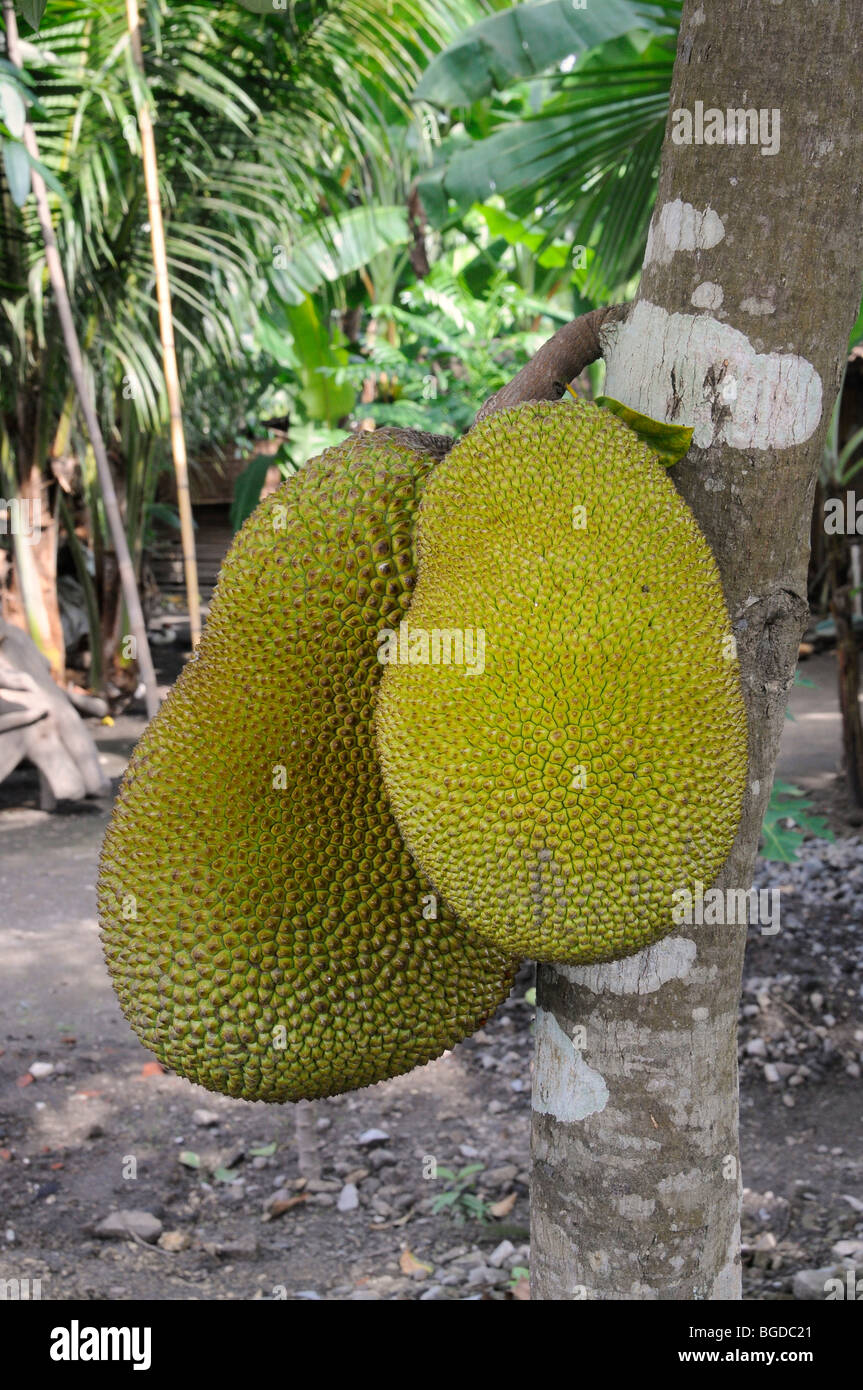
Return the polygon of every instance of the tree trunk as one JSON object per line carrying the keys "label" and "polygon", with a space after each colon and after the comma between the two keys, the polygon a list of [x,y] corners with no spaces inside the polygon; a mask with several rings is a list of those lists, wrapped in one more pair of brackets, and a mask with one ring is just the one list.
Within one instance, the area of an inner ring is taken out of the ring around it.
{"label": "tree trunk", "polygon": [[[153,717],[159,708],[158,690],[133,568],[101,428],[87,380],[84,360],[71,306],[61,258],[52,222],[46,185],[40,169],[38,144],[33,126],[27,119],[23,132],[23,143],[31,162],[31,182],[45,249],[46,263],[71,375],[95,456],[108,527],[114,543],[135,649],[135,656],[144,686],[148,717]],[[14,67],[24,70],[15,12],[12,0],[2,0],[8,58]]]}
{"label": "tree trunk", "polygon": [[[658,196],[638,299],[626,322],[603,329],[608,369],[605,393],[650,416],[696,426],[692,450],[672,474],[717,556],[737,642],[750,729],[749,783],[739,834],[717,886],[749,888],[798,646],[806,618],[807,553],[815,476],[860,300],[863,230],[860,214],[863,155],[859,76],[863,34],[852,0],[706,4],[687,0],[681,26]],[[533,1138],[533,1295],[541,1299],[739,1299],[740,1293],[736,1024],[746,927],[685,927],[637,956],[604,967],[539,967]],[[706,108],[752,108],[767,113],[756,143],[698,143],[698,102]],[[674,142],[687,131],[679,110],[693,114],[692,143]]]}
{"label": "tree trunk", "polygon": [[[182,414],[180,382],[174,337],[171,294],[165,236],[159,188],[157,154],[148,94],[145,86],[137,105],[139,129],[141,139],[154,271],[156,284],[163,366],[170,420],[170,436],[176,483],[191,643],[194,650],[201,634],[200,600],[186,446]],[[139,12],[137,0],[126,0],[127,21],[133,58],[137,68],[146,84]]]}

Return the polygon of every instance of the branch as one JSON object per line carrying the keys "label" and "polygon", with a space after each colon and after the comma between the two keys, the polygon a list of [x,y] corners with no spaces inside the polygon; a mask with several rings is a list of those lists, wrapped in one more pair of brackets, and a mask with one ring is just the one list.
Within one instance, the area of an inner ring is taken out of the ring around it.
{"label": "branch", "polygon": [[594,310],[571,321],[549,339],[511,381],[491,396],[478,411],[475,424],[493,412],[512,407],[527,401],[560,399],[568,383],[575,379],[585,367],[602,356],[599,334],[604,325],[625,319],[629,306],[615,305]]}

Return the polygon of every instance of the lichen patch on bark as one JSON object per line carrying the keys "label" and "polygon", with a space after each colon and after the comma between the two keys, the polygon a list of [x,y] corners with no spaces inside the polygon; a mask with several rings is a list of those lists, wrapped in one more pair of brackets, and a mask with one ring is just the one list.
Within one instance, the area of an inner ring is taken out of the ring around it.
{"label": "lichen patch on bark", "polygon": [[759,352],[744,333],[706,313],[694,315],[670,312],[646,300],[640,300],[626,321],[608,330],[613,339],[613,352],[607,355],[606,394],[651,417],[694,427],[693,445],[705,449],[722,442],[737,450],[766,450],[798,447],[812,436],[822,418],[822,382],[812,363],[796,353]]}
{"label": "lichen patch on bark", "polygon": [[536,1018],[536,1067],[543,1080],[533,1088],[532,1106],[535,1111],[553,1116],[561,1123],[575,1122],[604,1109],[609,1099],[608,1087],[600,1074],[589,1066],[550,1012],[538,1008]]}

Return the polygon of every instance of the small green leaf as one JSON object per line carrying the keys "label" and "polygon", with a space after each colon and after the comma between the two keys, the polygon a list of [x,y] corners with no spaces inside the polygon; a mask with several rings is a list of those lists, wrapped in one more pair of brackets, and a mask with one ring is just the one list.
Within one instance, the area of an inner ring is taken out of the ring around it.
{"label": "small green leaf", "polygon": [[274,1142],[263,1146],[252,1148],[248,1151],[251,1157],[267,1157],[271,1156],[276,1152],[277,1144]]}
{"label": "small green leaf", "polygon": [[7,80],[0,80],[0,111],[10,134],[16,139],[21,139],[26,123],[26,107],[18,89],[13,83]]}
{"label": "small green leaf", "polygon": [[17,207],[23,206],[29,195],[31,184],[31,173],[29,160],[23,145],[14,141],[4,140],[2,149],[4,166],[11,198]]}
{"label": "small green leaf", "polygon": [[47,0],[19,0],[21,13],[25,20],[32,29],[38,30],[47,4]]}
{"label": "small green leaf", "polygon": [[672,467],[683,458],[689,449],[694,431],[692,427],[679,426],[655,420],[632,409],[610,397],[598,396],[595,403],[609,410],[625,422],[651,449],[666,467]]}
{"label": "small green leaf", "polygon": [[529,1006],[536,1006],[536,987],[532,987],[525,991],[524,1000]]}
{"label": "small green leaf", "polygon": [[435,1198],[432,1208],[432,1212],[435,1213],[450,1206],[458,1200],[460,1194],[453,1190],[441,1194]]}
{"label": "small green leaf", "polygon": [[221,1166],[213,1170],[213,1177],[220,1182],[229,1183],[236,1181],[239,1177],[238,1173]]}
{"label": "small green leaf", "polygon": [[787,797],[802,798],[805,794],[803,790],[795,785],[779,780],[775,780],[773,787],[773,798]]}
{"label": "small green leaf", "polygon": [[179,1156],[179,1161],[185,1166],[196,1169],[200,1167],[201,1161],[199,1155],[192,1151],[185,1150],[180,1152]]}

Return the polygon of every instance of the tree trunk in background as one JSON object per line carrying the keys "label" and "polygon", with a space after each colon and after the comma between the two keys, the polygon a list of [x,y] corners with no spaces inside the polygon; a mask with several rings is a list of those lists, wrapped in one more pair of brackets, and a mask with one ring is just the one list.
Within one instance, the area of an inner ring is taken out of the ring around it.
{"label": "tree trunk in background", "polygon": [[[702,3],[686,0],[679,41],[659,191],[637,304],[626,322],[606,330],[607,394],[650,416],[696,426],[692,450],[671,476],[698,519],[719,563],[738,647],[750,729],[750,769],[741,827],[718,886],[749,888],[798,646],[806,619],[807,552],[816,472],[860,300],[863,259],[863,128],[859,84],[863,39],[857,6],[851,0]],[[542,1299],[732,1299],[741,1297],[736,1027],[745,927],[680,928],[659,944],[621,963],[584,968],[542,966],[539,970],[533,1140],[533,1296]],[[697,107],[764,110],[766,127],[756,143],[673,143],[671,132],[686,133],[678,109],[691,113],[696,137]]]}
{"label": "tree trunk in background", "polygon": [[[153,262],[157,294],[162,358],[170,420],[170,436],[175,475],[191,643],[193,649],[198,645],[201,633],[200,599],[186,445],[182,414],[180,381],[174,336],[171,293],[165,236],[159,186],[157,154],[148,94],[145,86],[136,103],[146,185]],[[138,4],[136,0],[126,0],[127,23],[134,62],[145,84],[146,80]]]}
{"label": "tree trunk in background", "polygon": [[65,646],[57,593],[57,546],[56,523],[49,502],[50,492],[49,485],[39,467],[34,464],[18,485],[17,500],[26,519],[24,532],[15,537],[15,588],[7,600],[9,618],[29,634],[48,661],[53,678],[62,686],[65,681]]}
{"label": "tree trunk in background", "polygon": [[[27,119],[23,131],[23,143],[31,162],[31,182],[45,249],[46,263],[70,371],[96,460],[104,509],[116,552],[129,618],[129,624],[136,648],[135,656],[143,683],[148,716],[153,718],[159,707],[158,690],[139,596],[122,518],[95,403],[91,395],[60,254],[52,221],[46,185],[40,169],[38,145],[33,125]],[[2,0],[8,58],[15,68],[24,70],[13,0]]]}

